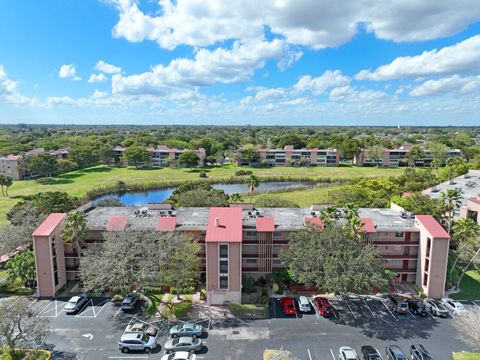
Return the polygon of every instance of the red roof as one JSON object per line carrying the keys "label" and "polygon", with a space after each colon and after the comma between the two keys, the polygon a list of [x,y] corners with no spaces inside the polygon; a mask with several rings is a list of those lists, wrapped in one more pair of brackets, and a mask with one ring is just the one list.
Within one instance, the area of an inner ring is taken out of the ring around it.
{"label": "red roof", "polygon": [[475,197],[472,197],[468,199],[468,200],[480,205],[480,199]]}
{"label": "red roof", "polygon": [[238,207],[212,207],[210,211],[205,241],[208,242],[242,242],[242,208]]}
{"label": "red roof", "polygon": [[32,236],[50,236],[52,233],[64,219],[66,215],[65,213],[51,213],[35,230],[32,234]]}
{"label": "red roof", "polygon": [[128,221],[128,220],[127,216],[113,216],[109,218],[106,228],[107,231],[124,231],[127,225]]}
{"label": "red roof", "polygon": [[372,219],[367,217],[363,217],[365,218],[360,218],[360,221],[364,224],[363,227],[364,231],[368,233],[372,233],[376,232],[376,228],[374,224]]}
{"label": "red roof", "polygon": [[21,156],[19,155],[8,155],[4,158],[8,161],[17,161],[21,159]]}
{"label": "red roof", "polygon": [[166,232],[170,232],[175,230],[176,226],[176,221],[177,221],[176,217],[172,216],[168,217],[160,217],[158,222],[157,225],[157,231]]}
{"label": "red roof", "polygon": [[267,149],[265,148],[261,148],[260,147],[259,152],[263,153],[267,151]]}
{"label": "red roof", "polygon": [[416,215],[416,219],[423,225],[433,238],[448,238],[450,237],[443,227],[430,215]]}
{"label": "red roof", "polygon": [[260,217],[256,219],[256,231],[259,232],[274,232],[275,228],[274,221],[273,217]]}
{"label": "red roof", "polygon": [[318,217],[305,217],[304,220],[305,224],[311,224],[319,227],[322,229],[324,228],[324,224],[322,220]]}

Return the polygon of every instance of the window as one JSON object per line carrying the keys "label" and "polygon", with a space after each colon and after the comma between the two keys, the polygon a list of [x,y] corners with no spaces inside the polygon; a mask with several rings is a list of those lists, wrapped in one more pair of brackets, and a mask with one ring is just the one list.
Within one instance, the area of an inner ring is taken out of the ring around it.
{"label": "window", "polygon": [[256,232],[254,231],[247,231],[247,234],[246,235],[250,237],[254,237],[256,236]]}
{"label": "window", "polygon": [[428,278],[428,276],[425,272],[423,279],[423,286],[427,286]]}
{"label": "window", "polygon": [[426,257],[430,257],[431,247],[431,240],[432,239],[428,238],[427,239],[426,255],[425,253]]}
{"label": "window", "polygon": [[228,290],[228,277],[226,276],[221,276],[220,279],[220,289],[224,290]]}
{"label": "window", "polygon": [[275,265],[280,265],[282,264],[281,259],[275,258],[276,259],[272,259],[272,264]]}
{"label": "window", "polygon": [[280,252],[281,246],[279,245],[273,245],[272,247],[272,251],[274,254],[278,254]]}
{"label": "window", "polygon": [[245,263],[250,264],[255,264],[257,263],[257,259],[256,259],[250,258],[252,259],[245,259]]}
{"label": "window", "polygon": [[257,245],[243,245],[243,252],[248,253],[256,253],[257,251]]}
{"label": "window", "polygon": [[220,258],[228,258],[228,245],[220,245],[219,248]]}
{"label": "window", "polygon": [[228,261],[220,261],[220,272],[221,274],[225,274],[228,273]]}
{"label": "window", "polygon": [[278,237],[282,236],[282,233],[280,232],[274,232],[274,237]]}
{"label": "window", "polygon": [[399,231],[398,230],[395,234],[395,237],[403,237],[403,232]]}

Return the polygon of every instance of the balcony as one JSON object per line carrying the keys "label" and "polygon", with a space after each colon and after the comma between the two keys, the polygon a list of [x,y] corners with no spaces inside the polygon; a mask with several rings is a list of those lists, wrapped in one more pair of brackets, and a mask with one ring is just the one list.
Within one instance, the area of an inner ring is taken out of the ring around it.
{"label": "balcony", "polygon": [[65,252],[64,255],[65,258],[78,258],[79,256],[77,251],[75,250],[72,252]]}
{"label": "balcony", "polygon": [[381,254],[382,257],[386,259],[398,259],[413,260],[417,260],[417,255],[402,255],[404,254],[396,255],[398,254],[393,255],[387,254]]}

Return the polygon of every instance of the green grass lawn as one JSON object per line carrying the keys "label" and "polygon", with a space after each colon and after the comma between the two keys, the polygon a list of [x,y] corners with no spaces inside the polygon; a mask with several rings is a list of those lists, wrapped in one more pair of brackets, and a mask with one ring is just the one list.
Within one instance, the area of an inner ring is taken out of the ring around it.
{"label": "green grass lawn", "polygon": [[476,300],[480,299],[480,273],[473,270],[469,270],[465,275],[460,285],[461,292],[451,295],[452,298],[462,300]]}
{"label": "green grass lawn", "polygon": [[[236,171],[243,168],[231,165],[218,167],[190,170],[186,169],[172,168],[150,169],[142,169],[100,166],[75,171],[47,179],[19,181],[15,181],[9,189],[9,197],[1,198],[0,205],[0,225],[8,223],[5,217],[6,212],[18,201],[20,196],[29,195],[47,191],[63,191],[76,196],[82,196],[88,191],[98,187],[115,184],[119,179],[127,184],[178,181],[199,180],[198,171],[205,171],[209,179],[225,179],[233,176]],[[316,178],[346,178],[386,176],[395,176],[400,174],[405,170],[398,168],[354,167],[343,166],[339,167],[307,167],[247,168],[242,169],[252,170],[257,176],[274,176]],[[290,193],[288,197],[294,197],[301,194]]]}
{"label": "green grass lawn", "polygon": [[480,353],[459,352],[458,352],[457,353],[453,353],[453,356],[454,360],[480,360]]}
{"label": "green grass lawn", "polygon": [[[252,196],[252,201],[260,197],[276,197],[296,202],[298,204],[302,207],[308,207],[314,204],[323,204],[327,200],[327,196],[328,192],[332,190],[341,187],[339,186],[332,186],[328,187],[317,187],[310,189],[306,189],[297,191],[293,191],[265,194],[260,194]],[[245,201],[249,201],[250,197],[246,195],[241,198]]]}

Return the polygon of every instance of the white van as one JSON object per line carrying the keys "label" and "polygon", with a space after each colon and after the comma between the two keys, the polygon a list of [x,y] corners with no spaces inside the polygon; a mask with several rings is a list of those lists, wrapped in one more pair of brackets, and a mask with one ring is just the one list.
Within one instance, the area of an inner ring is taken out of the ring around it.
{"label": "white van", "polygon": [[310,312],[311,310],[311,306],[309,301],[307,297],[305,296],[300,296],[298,299],[299,307],[300,311],[306,313]]}

